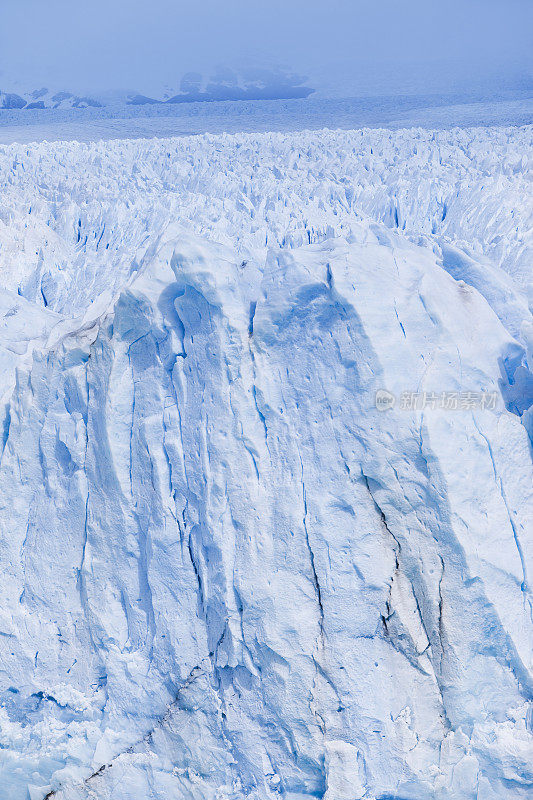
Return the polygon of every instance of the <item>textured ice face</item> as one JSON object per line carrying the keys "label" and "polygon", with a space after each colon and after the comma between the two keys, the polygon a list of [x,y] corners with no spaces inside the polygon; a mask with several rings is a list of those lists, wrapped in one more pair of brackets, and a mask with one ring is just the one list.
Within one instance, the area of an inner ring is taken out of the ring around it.
{"label": "textured ice face", "polygon": [[[440,250],[431,235],[417,243],[415,199],[408,236],[364,215],[354,200],[339,200],[362,186],[343,183],[339,164],[349,159],[355,134],[327,134],[309,138],[309,149],[329,140],[315,186],[324,196],[303,202],[297,179],[262,180],[265,169],[273,173],[272,137],[257,137],[233,165],[241,138],[184,143],[126,143],[88,147],[9,148],[9,156],[35,177],[16,177],[3,207],[23,197],[3,242],[42,239],[39,265],[19,252],[24,297],[17,295],[17,262],[6,257],[1,339],[3,430],[0,476],[0,692],[0,772],[10,800],[172,798],[206,800],[324,797],[328,800],[363,798],[527,798],[531,791],[531,537],[533,529],[533,480],[530,441],[520,415],[529,390],[527,302],[498,264],[486,239],[480,255],[466,254],[450,230]],[[92,197],[72,173],[61,202],[71,194],[80,241],[72,242],[49,187],[74,165],[101,180]],[[206,153],[190,170],[205,189],[186,195],[160,175],[189,169],[187,146]],[[520,264],[528,231],[520,227],[499,249],[506,264]],[[24,193],[39,172],[42,187],[29,216]],[[305,137],[293,137],[293,164],[306,157]],[[523,179],[517,170],[506,196],[512,207]],[[473,180],[469,171],[455,191],[464,204]],[[86,219],[100,219],[106,230],[77,223],[84,197]],[[396,147],[388,133],[371,133],[375,146]],[[462,236],[480,228],[463,209]],[[395,399],[386,411],[375,406],[378,392]],[[442,174],[431,137],[426,134],[429,159]],[[382,182],[375,180],[375,209],[381,208]],[[462,132],[449,153],[460,162]],[[62,251],[66,261],[54,273],[53,254]],[[497,186],[476,216],[488,215]],[[370,182],[361,209],[371,210]],[[48,214],[51,233],[45,239],[41,225]],[[338,209],[338,227],[324,223]],[[511,134],[485,133],[503,143]],[[223,176],[218,158],[234,168]],[[483,133],[470,133],[482,151]],[[491,225],[507,225],[504,211]],[[317,228],[305,215],[312,205]],[[180,224],[167,222],[180,208]],[[238,174],[249,190],[237,191]],[[404,195],[412,198],[415,175]]]}

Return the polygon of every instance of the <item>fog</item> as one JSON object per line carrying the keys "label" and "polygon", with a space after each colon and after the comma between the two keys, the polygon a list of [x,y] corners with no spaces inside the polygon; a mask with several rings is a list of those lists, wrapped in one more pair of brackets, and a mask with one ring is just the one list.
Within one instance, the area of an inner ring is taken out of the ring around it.
{"label": "fog", "polygon": [[323,95],[337,96],[376,93],[455,91],[480,86],[487,89],[512,88],[531,82],[533,67],[533,3],[529,0],[403,0],[305,0],[189,0],[93,0],[75,5],[70,0],[1,0],[0,23],[0,88],[46,86],[81,91],[128,89],[151,92],[166,84],[176,87],[184,73],[192,71],[208,74],[219,64],[239,69],[244,65],[281,66],[309,77],[307,82]]}

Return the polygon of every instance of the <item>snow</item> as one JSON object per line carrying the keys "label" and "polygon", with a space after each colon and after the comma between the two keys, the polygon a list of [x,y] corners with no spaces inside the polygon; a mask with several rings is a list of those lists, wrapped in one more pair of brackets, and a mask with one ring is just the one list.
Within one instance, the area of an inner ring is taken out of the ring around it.
{"label": "snow", "polygon": [[[0,147],[0,315],[0,445],[0,777],[10,800],[197,799],[445,800],[527,798],[532,792],[532,643],[533,423],[530,158],[532,127],[448,129],[370,130],[196,136],[174,139],[14,144]],[[376,408],[376,394],[386,389],[396,401],[387,411]],[[426,401],[414,408],[404,399],[413,392]]]}
{"label": "snow", "polygon": [[[65,98],[60,108],[0,110],[0,143],[70,140],[87,142],[114,139],[156,137],[161,138],[208,133],[273,132],[291,132],[303,130],[372,128],[381,127],[393,129],[415,127],[430,129],[455,127],[525,125],[533,122],[533,100],[529,91],[505,91],[498,96],[491,90],[490,97],[479,93],[450,95],[408,96],[366,96],[344,99],[309,98],[305,99],[246,101],[216,101],[150,105],[128,105],[123,92],[99,97],[102,108],[80,108],[84,98]],[[79,106],[70,108],[74,101]]]}

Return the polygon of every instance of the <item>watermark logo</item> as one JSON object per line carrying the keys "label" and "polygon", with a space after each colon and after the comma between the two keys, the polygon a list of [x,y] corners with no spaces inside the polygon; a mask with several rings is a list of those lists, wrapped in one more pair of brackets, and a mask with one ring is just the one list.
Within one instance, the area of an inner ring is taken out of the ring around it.
{"label": "watermark logo", "polygon": [[454,411],[465,411],[477,409],[494,410],[498,407],[499,393],[495,391],[491,392],[460,391],[425,392],[403,391],[398,398],[392,393],[385,389],[381,389],[376,392],[375,399],[375,406],[380,411],[388,411],[396,406],[400,410],[439,410]]}
{"label": "watermark logo", "polygon": [[386,411],[393,408],[395,404],[396,400],[395,395],[385,389],[381,389],[376,392],[375,399],[376,408],[381,411]]}

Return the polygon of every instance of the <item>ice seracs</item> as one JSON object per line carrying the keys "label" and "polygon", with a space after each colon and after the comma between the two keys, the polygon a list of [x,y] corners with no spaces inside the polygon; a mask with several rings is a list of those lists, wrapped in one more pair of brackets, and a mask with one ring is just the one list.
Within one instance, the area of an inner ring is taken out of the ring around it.
{"label": "ice seracs", "polygon": [[[262,800],[269,798],[496,800],[528,797],[533,786],[531,716],[533,472],[526,417],[531,316],[524,289],[527,225],[495,244],[480,234],[480,221],[506,232],[508,209],[525,218],[521,170],[504,172],[528,131],[421,134],[428,175],[393,179],[398,148],[413,149],[416,136],[370,133],[296,135],[290,149],[277,137],[207,137],[200,141],[9,147],[1,155],[13,167],[2,202],[1,277],[11,292],[2,299],[3,447],[0,465],[0,664],[0,774],[13,799],[129,800],[133,797]],[[483,207],[468,206],[470,193],[480,198],[484,135],[499,143],[506,157]],[[430,230],[414,195],[425,190],[428,210],[448,191],[447,214],[454,228]],[[463,135],[476,142],[469,169],[461,167]],[[391,185],[403,216],[383,219]],[[396,398],[386,412],[375,407],[380,389]],[[94,197],[74,174],[73,164],[94,182]],[[440,164],[441,137],[446,136],[450,166]],[[442,393],[459,396],[458,406],[440,407]],[[389,167],[375,169],[381,148],[389,153]],[[376,171],[366,184],[348,175]],[[417,406],[401,400],[412,393],[425,399]],[[493,197],[500,192],[500,216],[493,217]],[[37,173],[41,187],[27,203]],[[464,177],[450,190],[455,169]],[[367,141],[376,154],[361,155]]]}

